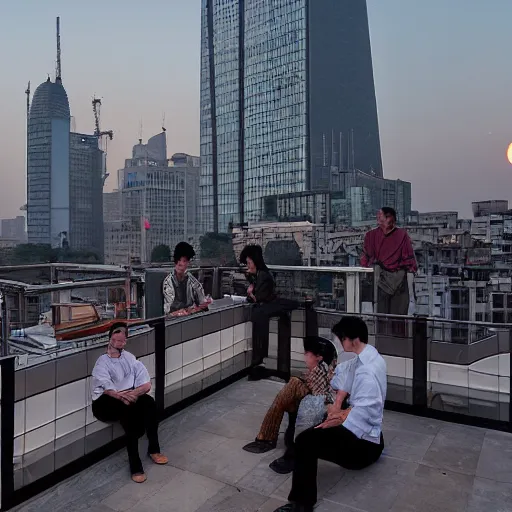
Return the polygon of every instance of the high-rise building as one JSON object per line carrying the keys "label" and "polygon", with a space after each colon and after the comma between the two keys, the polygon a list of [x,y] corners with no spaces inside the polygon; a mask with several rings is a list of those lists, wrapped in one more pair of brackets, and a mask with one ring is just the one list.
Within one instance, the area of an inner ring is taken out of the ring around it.
{"label": "high-rise building", "polygon": [[166,134],[163,132],[149,139],[147,145],[140,142],[133,147],[132,158],[125,161],[125,168],[119,171],[118,176],[121,212],[119,220],[113,219],[105,223],[105,263],[126,264],[134,259],[140,259],[142,263],[149,261],[154,247],[163,244],[172,247],[180,241],[188,241],[195,245],[197,241],[197,212],[199,200],[199,158],[180,153],[174,155],[168,161],[167,156]]}
{"label": "high-rise building", "polygon": [[69,177],[70,155],[70,112],[68,98],[59,76],[53,83],[49,78],[36,89],[31,103],[28,124],[27,171],[27,221],[28,243],[50,244],[55,247],[67,244],[70,230],[70,184]]}
{"label": "high-rise building", "polygon": [[1,237],[14,240],[20,243],[24,243],[26,241],[25,222],[25,216],[18,216],[11,219],[1,219]]}
{"label": "high-rise building", "polygon": [[104,251],[103,238],[103,157],[104,153],[100,150],[97,136],[77,133],[70,133],[70,233],[69,239],[70,247],[74,250],[90,251],[96,253],[102,260]]}
{"label": "high-rise building", "polygon": [[367,12],[366,0],[282,0],[271,2],[258,0],[202,0],[201,89],[201,205],[202,231],[227,231],[229,224],[259,220],[263,196],[310,191],[330,188],[332,170],[356,169],[378,177],[382,177],[382,167]]}

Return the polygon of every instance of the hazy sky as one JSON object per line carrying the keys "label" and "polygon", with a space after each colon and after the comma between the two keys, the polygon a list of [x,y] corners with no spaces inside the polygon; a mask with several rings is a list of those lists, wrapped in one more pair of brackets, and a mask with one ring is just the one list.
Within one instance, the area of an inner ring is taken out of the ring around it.
{"label": "hazy sky", "polygon": [[[385,176],[412,181],[413,208],[421,210],[457,210],[469,217],[471,200],[512,199],[512,166],[506,162],[506,148],[512,139],[512,0],[368,0],[376,88]],[[78,131],[93,132],[91,100],[94,94],[103,99],[102,129],[114,129],[115,139],[109,146],[109,190],[116,186],[116,174],[139,137],[141,120],[143,140],[159,132],[165,111],[170,155],[178,151],[199,154],[199,100],[200,0],[88,0],[84,2],[57,0],[19,0],[0,2],[0,60],[2,80],[0,84],[0,217],[16,216],[25,196],[25,88],[30,79],[33,91],[55,68],[55,16],[61,15],[63,78]]]}

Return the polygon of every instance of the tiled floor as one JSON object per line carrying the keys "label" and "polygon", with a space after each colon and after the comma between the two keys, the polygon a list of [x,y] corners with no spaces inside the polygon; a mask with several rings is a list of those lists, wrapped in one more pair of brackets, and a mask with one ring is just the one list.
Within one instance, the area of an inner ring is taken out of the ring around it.
{"label": "tiled floor", "polygon": [[[170,458],[170,466],[158,467],[147,464],[148,481],[142,485],[130,483],[125,452],[120,452],[17,509],[24,512],[71,512],[88,510],[92,512],[132,511],[143,512],[171,511],[182,512],[271,512],[285,501],[291,485],[291,477],[274,474],[267,466],[282,449],[281,445],[273,452],[260,456],[246,453],[241,448],[247,442],[254,439],[262,416],[281,385],[270,381],[255,383],[242,381],[172,417],[161,425],[161,443]],[[384,432],[386,445],[384,456],[372,467],[360,472],[345,471],[334,465],[321,462],[319,468],[319,491],[322,499],[316,508],[320,512],[499,512],[512,510],[512,435],[456,425],[386,411]]]}

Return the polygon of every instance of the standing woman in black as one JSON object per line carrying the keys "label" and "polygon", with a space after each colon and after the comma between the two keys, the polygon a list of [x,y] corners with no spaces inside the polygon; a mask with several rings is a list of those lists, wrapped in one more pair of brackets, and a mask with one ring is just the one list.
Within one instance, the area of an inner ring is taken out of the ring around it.
{"label": "standing woman in black", "polygon": [[282,306],[277,300],[274,280],[264,261],[262,249],[260,245],[248,245],[243,250],[240,257],[240,262],[247,266],[247,278],[250,284],[247,291],[247,297],[249,302],[253,303],[251,318],[253,325],[253,331],[252,338],[253,342],[252,365],[250,380],[259,380],[265,375],[265,369],[261,366],[264,360],[268,356],[269,344],[269,321],[270,317],[281,312]]}

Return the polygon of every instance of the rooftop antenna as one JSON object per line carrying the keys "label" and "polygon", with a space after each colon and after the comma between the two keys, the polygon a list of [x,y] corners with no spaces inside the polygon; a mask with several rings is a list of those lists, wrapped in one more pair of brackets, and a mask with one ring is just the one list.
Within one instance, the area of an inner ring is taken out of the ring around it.
{"label": "rooftop antenna", "polygon": [[56,73],[56,82],[61,80],[61,56],[60,35],[60,17],[56,17],[56,24],[57,46],[57,52]]}
{"label": "rooftop antenna", "polygon": [[163,112],[162,121],[162,131],[165,132],[166,132],[165,123],[165,112]]}
{"label": "rooftop antenna", "polygon": [[139,130],[139,144],[142,144],[143,131],[143,127],[142,118],[140,119]]}

